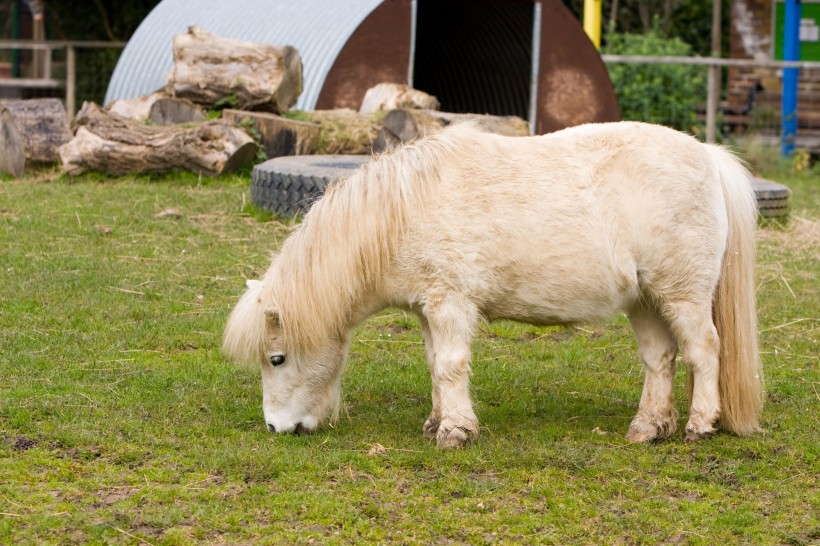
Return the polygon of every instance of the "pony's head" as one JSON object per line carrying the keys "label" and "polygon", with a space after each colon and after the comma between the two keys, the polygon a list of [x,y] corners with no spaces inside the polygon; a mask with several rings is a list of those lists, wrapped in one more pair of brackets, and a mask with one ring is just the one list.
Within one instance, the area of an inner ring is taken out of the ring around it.
{"label": "pony's head", "polygon": [[223,348],[226,354],[237,362],[253,366],[262,366],[263,414],[269,431],[303,433],[311,432],[324,422],[336,419],[340,400],[342,371],[349,344],[349,336],[345,333],[327,336],[322,343],[306,348],[286,334],[288,330],[282,326],[289,316],[279,308],[272,291],[265,285],[268,280],[247,282],[248,288],[231,314],[224,333]]}

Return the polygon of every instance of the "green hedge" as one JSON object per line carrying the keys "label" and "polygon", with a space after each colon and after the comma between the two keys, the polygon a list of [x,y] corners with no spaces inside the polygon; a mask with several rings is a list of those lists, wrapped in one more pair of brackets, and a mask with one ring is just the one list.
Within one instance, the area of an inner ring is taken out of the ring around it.
{"label": "green hedge", "polygon": [[[698,133],[697,108],[705,103],[706,91],[706,68],[701,66],[668,64],[609,63],[608,68],[619,102],[623,119],[663,124],[682,130]],[[611,34],[607,36],[607,42],[602,52],[608,54],[666,56],[691,56],[691,46],[677,38],[664,38],[656,30],[645,34]]]}

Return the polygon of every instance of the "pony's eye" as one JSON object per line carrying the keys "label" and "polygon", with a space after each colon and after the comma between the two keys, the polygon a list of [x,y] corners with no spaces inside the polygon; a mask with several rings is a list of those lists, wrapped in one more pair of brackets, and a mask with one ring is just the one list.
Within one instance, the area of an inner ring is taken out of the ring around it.
{"label": "pony's eye", "polygon": [[279,353],[270,356],[269,361],[272,366],[278,366],[284,364],[286,360],[286,355]]}

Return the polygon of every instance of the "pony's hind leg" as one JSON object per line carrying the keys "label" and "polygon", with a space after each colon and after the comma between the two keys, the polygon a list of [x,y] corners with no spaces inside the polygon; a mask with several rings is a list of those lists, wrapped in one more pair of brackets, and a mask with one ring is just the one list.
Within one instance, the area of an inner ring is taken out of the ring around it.
{"label": "pony's hind leg", "polygon": [[[428,418],[423,425],[423,435],[427,438],[431,439],[435,438],[440,424],[441,416],[439,393],[438,389],[432,388],[432,410]],[[425,316],[419,313],[419,318],[424,344],[425,356],[431,378],[435,376],[435,350],[429,324]]]}
{"label": "pony's hind leg", "polygon": [[720,341],[712,319],[711,301],[700,305],[689,303],[669,304],[670,316],[670,325],[681,345],[683,355],[688,367],[691,385],[690,414],[685,430],[685,440],[692,441],[709,436],[715,432],[715,425],[720,415],[720,399],[718,382]]}
{"label": "pony's hind leg", "polygon": [[643,364],[645,372],[644,386],[638,412],[631,424],[626,438],[633,442],[646,442],[658,438],[666,438],[676,430],[677,412],[674,406],[673,391],[677,344],[665,321],[655,309],[644,307],[638,307],[629,312],[630,321],[637,337],[639,357]]}
{"label": "pony's hind leg", "polygon": [[[478,436],[478,424],[469,395],[469,386],[472,333],[473,327],[477,320],[477,312],[471,304],[459,301],[452,297],[426,303],[424,310],[429,326],[429,336],[432,342],[433,358],[431,369],[434,408],[428,429],[431,436],[434,429],[438,448],[451,448],[460,447]],[[435,427],[436,416],[439,421]],[[435,406],[438,402],[438,413]]]}

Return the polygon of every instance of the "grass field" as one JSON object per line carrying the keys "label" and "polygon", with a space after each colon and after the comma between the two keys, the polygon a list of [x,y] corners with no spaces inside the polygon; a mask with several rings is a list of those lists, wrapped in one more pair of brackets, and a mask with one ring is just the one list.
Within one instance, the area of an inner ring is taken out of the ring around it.
{"label": "grass field", "polygon": [[[17,181],[0,181],[0,538],[0,544],[238,544],[347,543],[760,544],[817,544],[820,540],[820,350],[820,175],[772,175],[794,189],[792,222],[761,226],[759,245],[759,317],[768,391],[763,434],[744,439],[723,434],[697,444],[684,443],[679,436],[652,445],[631,445],[622,438],[637,406],[643,378],[626,318],[576,329],[540,328],[504,322],[485,325],[475,344],[473,392],[482,429],[479,441],[463,450],[441,452],[420,435],[428,411],[430,383],[414,318],[390,309],[356,329],[344,383],[344,401],[338,425],[309,436],[275,436],[264,430],[259,371],[235,368],[224,360],[219,349],[222,328],[248,277],[258,277],[292,226],[247,210],[247,178],[201,181],[189,176],[109,180],[92,176],[70,180],[45,172]],[[685,418],[684,371],[677,378],[682,427]]]}

